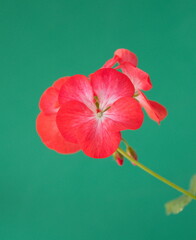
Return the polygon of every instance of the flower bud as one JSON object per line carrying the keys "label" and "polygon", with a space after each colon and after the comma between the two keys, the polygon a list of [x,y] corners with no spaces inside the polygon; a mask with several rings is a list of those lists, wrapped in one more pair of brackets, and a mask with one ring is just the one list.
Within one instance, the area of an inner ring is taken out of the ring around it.
{"label": "flower bud", "polygon": [[[135,151],[132,147],[128,146],[126,149],[126,153],[135,160],[137,161],[138,159],[137,155]],[[135,164],[132,162],[133,165],[137,165]]]}
{"label": "flower bud", "polygon": [[116,152],[113,154],[113,156],[118,165],[121,166],[123,165],[124,159],[122,155],[120,153]]}

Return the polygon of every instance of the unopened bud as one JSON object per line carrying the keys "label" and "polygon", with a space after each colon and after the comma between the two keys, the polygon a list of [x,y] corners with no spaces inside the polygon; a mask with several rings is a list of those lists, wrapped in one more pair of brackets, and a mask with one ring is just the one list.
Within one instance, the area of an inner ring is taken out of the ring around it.
{"label": "unopened bud", "polygon": [[113,154],[113,156],[118,165],[121,166],[123,165],[124,159],[122,155],[120,153],[116,152]]}
{"label": "unopened bud", "polygon": [[[126,149],[126,153],[135,160],[137,161],[138,159],[137,155],[135,151],[132,147],[128,146]],[[135,164],[132,162],[133,165],[137,165]]]}

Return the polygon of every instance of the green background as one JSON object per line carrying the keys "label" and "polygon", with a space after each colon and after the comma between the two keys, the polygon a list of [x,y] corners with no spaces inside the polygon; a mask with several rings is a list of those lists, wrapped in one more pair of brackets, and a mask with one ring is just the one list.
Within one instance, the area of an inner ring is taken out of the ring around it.
{"label": "green background", "polygon": [[196,240],[196,202],[192,202],[180,215],[165,216],[164,203],[181,195],[126,161],[123,167],[119,167],[111,157],[106,159],[91,159],[81,152],[73,155],[61,155],[46,148],[41,142],[35,131],[35,120],[39,111],[38,102],[42,92],[61,76],[80,74],[88,75],[102,66],[104,62],[112,56],[114,51],[119,48],[126,48],[136,53],[139,58],[139,67],[149,73],[154,87],[147,95],[150,99],[158,101],[167,107],[169,115],[160,126],[146,117],[142,128],[136,131],[127,131],[122,134],[137,151],[140,161],[159,173],[187,189],[190,178],[195,172],[195,160],[196,156],[195,145],[195,114],[196,38],[196,2],[177,0],[159,1],[105,0],[93,1],[33,0],[0,0],[0,25],[1,29],[0,46],[1,89],[0,100],[1,105],[0,198],[0,240],[7,240],[68,240],[108,240],[131,239],[138,240],[151,239]]}

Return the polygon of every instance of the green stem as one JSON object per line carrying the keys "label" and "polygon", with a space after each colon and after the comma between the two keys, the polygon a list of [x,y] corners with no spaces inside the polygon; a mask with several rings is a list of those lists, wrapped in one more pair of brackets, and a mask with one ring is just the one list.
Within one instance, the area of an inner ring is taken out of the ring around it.
{"label": "green stem", "polygon": [[128,155],[125,151],[120,148],[119,148],[116,150],[131,162],[138,166],[139,167],[153,176],[166,184],[180,192],[183,193],[196,200],[196,196],[182,188],[175,184],[163,177],[153,171],[145,166]]}
{"label": "green stem", "polygon": [[128,143],[123,137],[122,140],[126,146],[127,147],[130,145]]}

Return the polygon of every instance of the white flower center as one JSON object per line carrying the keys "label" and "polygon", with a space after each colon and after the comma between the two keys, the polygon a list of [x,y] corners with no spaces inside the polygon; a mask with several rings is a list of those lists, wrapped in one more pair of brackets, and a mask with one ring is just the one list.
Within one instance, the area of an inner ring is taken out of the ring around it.
{"label": "white flower center", "polygon": [[98,112],[97,115],[98,118],[101,118],[103,116],[103,112]]}

